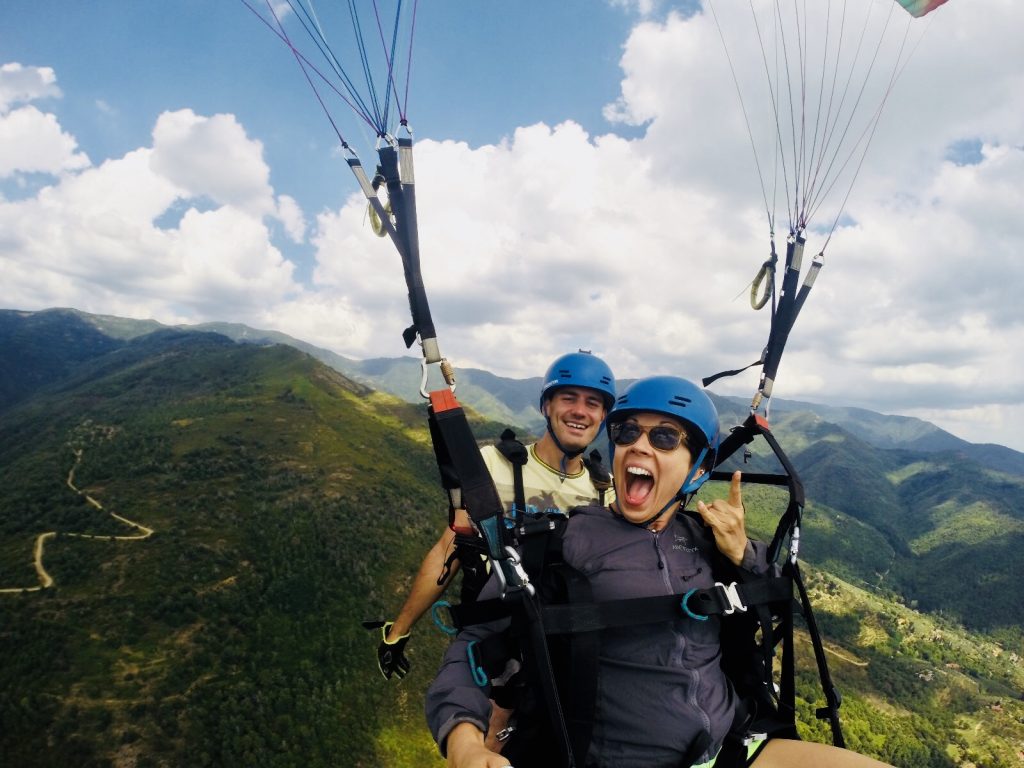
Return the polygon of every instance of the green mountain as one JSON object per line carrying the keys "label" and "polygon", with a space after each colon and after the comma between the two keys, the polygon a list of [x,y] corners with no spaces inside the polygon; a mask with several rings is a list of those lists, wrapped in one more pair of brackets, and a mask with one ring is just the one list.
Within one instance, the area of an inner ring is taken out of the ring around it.
{"label": "green mountain", "polygon": [[[842,428],[875,448],[902,449],[924,452],[956,452],[987,468],[1024,476],[1024,453],[995,444],[972,444],[919,419],[881,414],[865,409],[825,405],[773,398],[773,410],[776,425],[790,413],[811,414]],[[350,378],[413,403],[423,402],[419,390],[420,360],[412,357],[354,360],[276,331],[256,329],[238,323],[206,323],[176,328],[215,332],[239,342],[259,344],[286,344],[307,353]],[[541,377],[509,379],[479,369],[459,368],[457,381],[460,400],[488,419],[520,429],[525,434],[539,434],[544,428],[543,420],[535,405]],[[45,318],[59,326],[63,319],[73,318],[117,340],[126,340],[167,327],[151,320],[138,320],[86,313],[71,309],[52,309],[34,313],[0,310],[0,341],[5,322],[32,317]],[[742,422],[748,412],[749,400],[711,394],[725,424]],[[431,380],[429,387],[441,386],[439,382]],[[626,379],[619,383],[624,386],[632,380]],[[69,349],[68,355],[82,354]],[[5,402],[0,398],[0,411]]]}
{"label": "green mountain", "polygon": [[[49,590],[0,594],[0,763],[6,766],[169,765],[426,765],[436,762],[417,701],[404,692],[424,689],[442,642],[427,631],[412,652],[415,669],[403,688],[383,686],[376,680],[374,641],[356,620],[386,615],[443,523],[445,506],[419,410],[367,389],[291,348],[241,346],[214,334],[158,332],[83,364],[73,378],[21,403],[0,418],[0,589],[38,587],[32,552],[42,534],[57,534],[44,542],[43,566],[55,583]],[[154,531],[139,539],[139,529],[125,520]]]}
{"label": "green mountain", "polygon": [[[16,376],[18,399],[0,405],[0,691],[0,765],[25,766],[441,765],[422,723],[422,696],[445,642],[423,622],[410,646],[413,673],[399,684],[381,681],[375,667],[375,640],[357,622],[393,613],[446,516],[421,407],[373,390],[290,346],[233,342],[224,335],[54,310],[49,313],[0,313],[1,353]],[[985,468],[959,453],[880,447],[814,413],[778,411],[774,428],[804,477],[808,493],[801,551],[842,694],[849,744],[901,766],[1017,765],[1016,752],[1024,746],[1021,573],[1013,553],[1021,543],[1022,478]],[[775,489],[752,489],[746,498],[750,527],[760,537],[771,536],[781,501]],[[514,411],[532,408],[532,396],[513,381],[465,376],[459,390],[474,382]],[[819,696],[809,656],[800,664],[801,720],[809,737],[828,740],[812,713]],[[747,468],[771,468],[765,449],[754,444]],[[33,558],[41,541],[41,566],[54,585],[44,589]],[[495,435],[499,425],[477,420],[478,438]],[[398,376],[386,360],[367,369]],[[418,363],[409,376],[418,388]]]}

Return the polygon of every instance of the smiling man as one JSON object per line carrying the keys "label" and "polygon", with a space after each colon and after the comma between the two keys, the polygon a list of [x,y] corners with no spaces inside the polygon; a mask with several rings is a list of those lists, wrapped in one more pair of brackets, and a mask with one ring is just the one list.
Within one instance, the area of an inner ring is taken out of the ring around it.
{"label": "smiling man", "polygon": [[[515,509],[515,466],[493,445],[480,451],[509,519],[524,517],[565,516],[573,507],[610,503],[612,490],[599,488],[583,459],[583,453],[598,435],[615,397],[615,381],[611,370],[604,361],[588,352],[581,351],[560,356],[548,368],[541,387],[539,407],[546,421],[546,432],[537,442],[526,447],[526,462],[521,467],[525,510]],[[463,600],[472,599],[488,576],[478,554],[462,563],[456,542],[474,536],[466,510],[457,510],[452,525],[447,527],[421,563],[409,595],[393,622],[372,622],[365,626],[382,629],[382,637],[378,650],[379,669],[385,678],[404,677],[410,667],[403,649],[414,624],[442,595],[461,565],[464,571]]]}

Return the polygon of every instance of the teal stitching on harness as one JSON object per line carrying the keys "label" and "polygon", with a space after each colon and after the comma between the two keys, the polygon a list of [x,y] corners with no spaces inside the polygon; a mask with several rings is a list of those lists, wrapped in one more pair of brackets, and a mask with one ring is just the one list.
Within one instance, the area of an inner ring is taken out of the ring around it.
{"label": "teal stitching on harness", "polygon": [[456,627],[450,626],[444,623],[439,614],[439,609],[446,608],[450,608],[451,604],[445,600],[438,600],[431,606],[431,616],[437,628],[444,633],[450,636],[455,636],[458,631]]}
{"label": "teal stitching on harness", "polygon": [[[707,621],[709,616],[694,613],[688,606],[688,601],[692,595],[698,591],[696,588],[689,590],[683,597],[681,601],[681,608],[688,616],[696,620],[703,621]],[[693,768],[703,768],[700,766],[696,766]]]}

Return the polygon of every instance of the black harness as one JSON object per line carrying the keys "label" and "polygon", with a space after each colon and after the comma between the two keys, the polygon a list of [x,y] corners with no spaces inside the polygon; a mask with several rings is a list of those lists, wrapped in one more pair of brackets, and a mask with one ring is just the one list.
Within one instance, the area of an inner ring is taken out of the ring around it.
{"label": "black harness", "polygon": [[[469,650],[473,678],[482,686],[498,679],[504,684],[492,687],[490,695],[499,703],[517,710],[517,731],[503,752],[515,764],[583,765],[589,745],[594,714],[601,631],[608,628],[640,625],[677,618],[684,613],[697,622],[713,615],[722,617],[722,665],[742,701],[725,748],[739,751],[742,738],[749,733],[796,739],[794,614],[801,614],[811,637],[826,703],[816,714],[830,722],[834,744],[844,746],[838,713],[841,698],[832,681],[797,560],[800,520],[804,504],[803,488],[789,461],[762,418],[753,415],[722,442],[719,463],[760,435],[764,437],[781,462],[786,474],[744,474],[745,482],[788,486],[791,498],[769,548],[769,560],[776,562],[788,540],[789,555],[770,577],[750,577],[720,556],[713,566],[716,586],[680,594],[594,603],[588,579],[563,561],[560,551],[566,520],[537,519],[521,522],[515,529],[527,580],[538,590],[536,600],[522,601],[503,599],[464,602],[450,608],[452,626],[458,628],[509,618],[510,629],[473,644]],[[682,765],[691,765],[710,745],[710,736],[694,744]],[[536,636],[545,637],[545,668],[531,667],[530,656],[537,657]],[[508,658],[521,660],[523,675],[510,681],[504,680]],[[772,673],[774,658],[780,653],[781,684],[776,692]],[[551,748],[563,741],[561,761],[552,763]],[[553,666],[559,672],[552,685],[541,682]],[[714,472],[713,479],[728,480],[731,473]],[[794,585],[800,601],[794,600]]]}

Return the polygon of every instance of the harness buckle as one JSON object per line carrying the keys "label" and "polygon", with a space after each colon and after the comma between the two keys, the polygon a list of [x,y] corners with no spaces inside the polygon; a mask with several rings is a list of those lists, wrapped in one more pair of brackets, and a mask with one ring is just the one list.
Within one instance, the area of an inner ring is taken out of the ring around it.
{"label": "harness buckle", "polygon": [[728,603],[729,607],[723,610],[723,615],[731,615],[737,611],[746,612],[748,608],[742,601],[739,594],[736,581],[728,585],[721,582],[716,582],[715,586],[721,588]]}
{"label": "harness buckle", "polygon": [[531,597],[535,596],[536,589],[531,583],[528,575],[523,567],[519,556],[515,549],[507,545],[504,550],[507,557],[494,561],[496,566],[495,570],[501,589],[501,599],[505,600],[511,594],[524,591]]}

